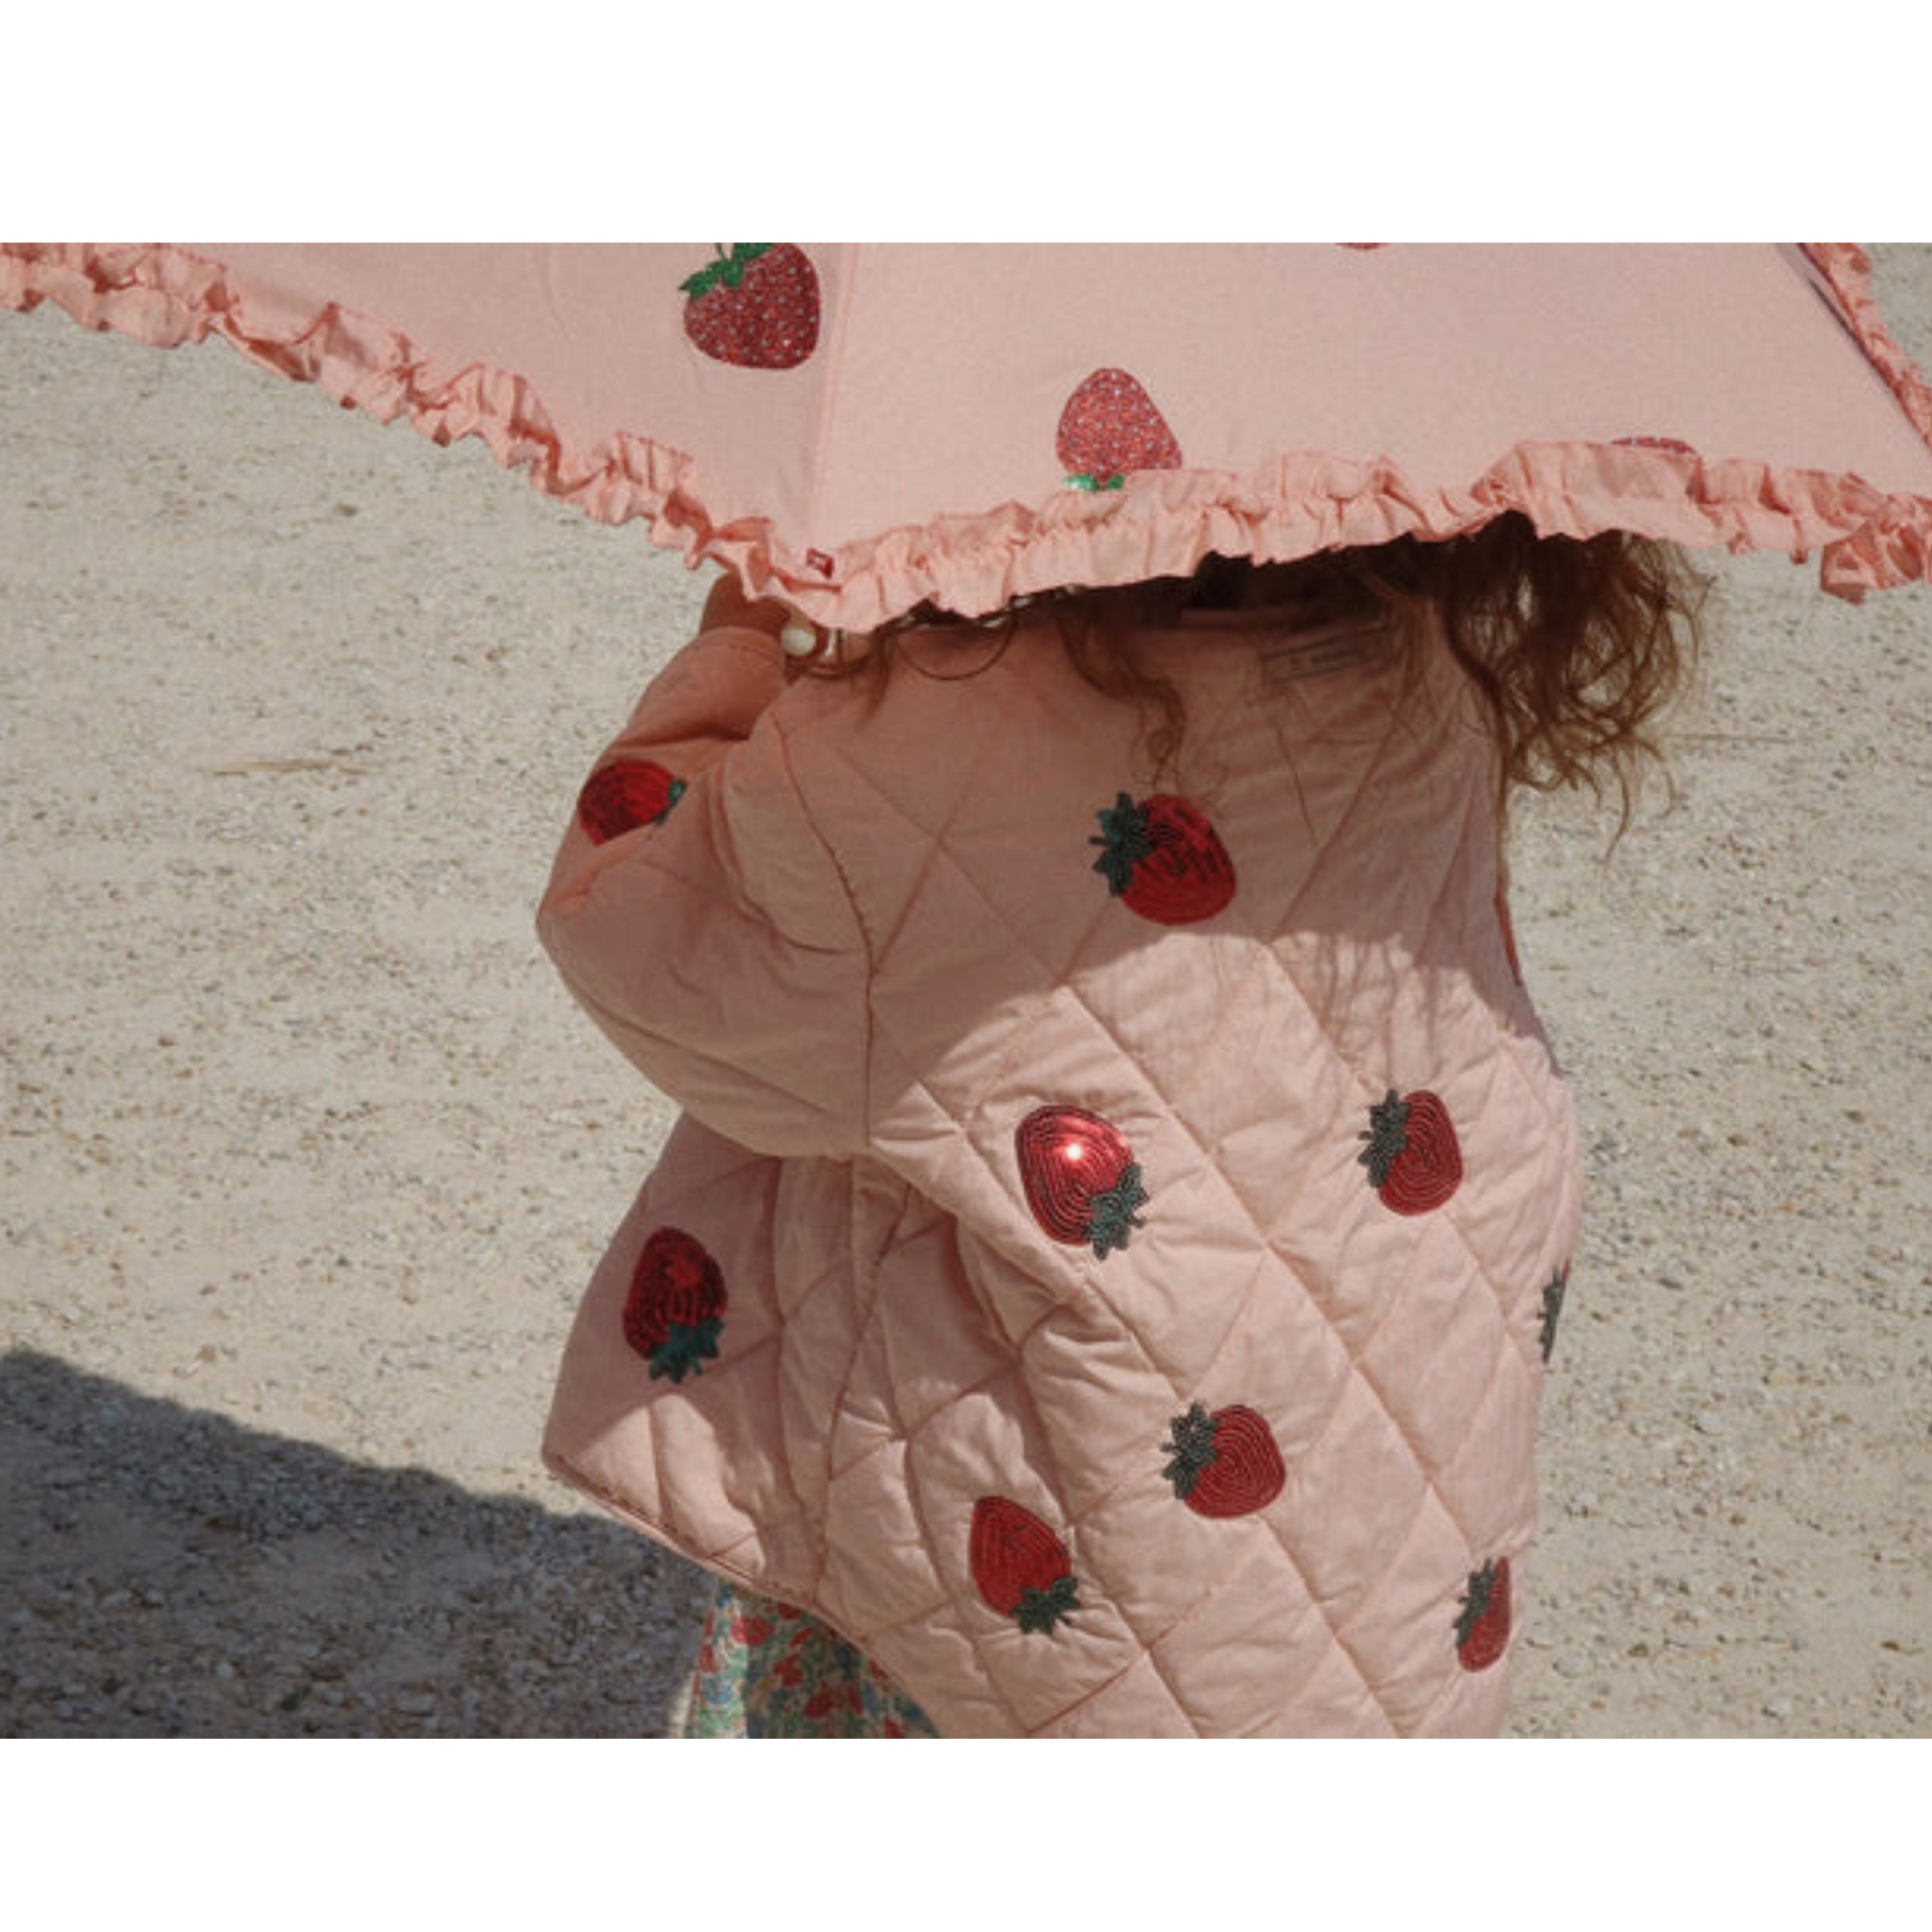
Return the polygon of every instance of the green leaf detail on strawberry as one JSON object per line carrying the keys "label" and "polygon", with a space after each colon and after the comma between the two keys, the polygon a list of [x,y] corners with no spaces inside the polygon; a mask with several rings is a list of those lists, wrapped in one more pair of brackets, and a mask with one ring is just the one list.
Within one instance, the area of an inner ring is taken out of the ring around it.
{"label": "green leaf detail on strawberry", "polygon": [[1511,1629],[1511,1597],[1509,1558],[1489,1560],[1468,1576],[1454,1631],[1458,1659],[1464,1669],[1476,1673],[1497,1662],[1507,1647]]}
{"label": "green leaf detail on strawberry", "polygon": [[1106,879],[1111,893],[1138,915],[1165,925],[1190,924],[1215,917],[1232,901],[1236,885],[1232,861],[1208,818],[1196,808],[1181,798],[1157,794],[1137,802],[1122,790],[1113,806],[1098,813],[1101,833],[1087,841],[1101,849],[1092,869]]}
{"label": "green leaf detail on strawberry", "polygon": [[1077,1583],[1065,1546],[1046,1524],[1008,1497],[991,1495],[976,1502],[969,1535],[969,1563],[977,1588],[990,1608],[1011,1618],[1027,1633],[1048,1633],[1079,1609]]}
{"label": "green leaf detail on strawberry", "polygon": [[1031,1112],[1016,1130],[1015,1142],[1025,1198],[1038,1223],[1053,1240],[1071,1245],[1089,1245],[1099,1259],[1128,1244],[1132,1230],[1143,1225],[1137,1212],[1150,1200],[1128,1142],[1112,1123],[1082,1108],[1049,1106]]}
{"label": "green leaf detail on strawberry", "polygon": [[1280,1449],[1265,1421],[1253,1409],[1237,1403],[1212,1412],[1198,1402],[1170,1424],[1170,1438],[1163,1447],[1171,1458],[1163,1473],[1179,1497],[1198,1514],[1209,1518],[1229,1518],[1255,1512],[1273,1501],[1286,1483],[1286,1470]]}
{"label": "green leaf detail on strawberry", "polygon": [[1071,1575],[1057,1579],[1045,1590],[1027,1589],[1013,1615],[1020,1631],[1030,1633],[1049,1632],[1078,1608],[1076,1581]]}
{"label": "green leaf detail on strawberry", "polygon": [[650,1356],[650,1373],[652,1377],[667,1376],[674,1381],[681,1381],[687,1373],[701,1373],[703,1361],[717,1358],[718,1339],[723,1325],[720,1318],[710,1317],[693,1327],[674,1323],[668,1326],[665,1340]]}
{"label": "green leaf detail on strawberry", "polygon": [[1124,791],[1119,793],[1114,805],[1098,813],[1102,834],[1087,841],[1103,847],[1101,855],[1092,868],[1106,877],[1113,895],[1123,896],[1131,885],[1135,869],[1155,851],[1146,811]]}
{"label": "green leaf detail on strawberry", "polygon": [[729,254],[717,248],[716,259],[679,285],[687,299],[683,321],[687,336],[706,356],[733,367],[783,371],[798,366],[811,356],[819,340],[821,306],[818,277],[808,256],[794,244],[732,244]]}
{"label": "green leaf detail on strawberry", "polygon": [[1131,1230],[1143,1225],[1136,1211],[1150,1200],[1136,1164],[1128,1165],[1117,1186],[1094,1196],[1085,1236],[1097,1258],[1104,1258],[1115,1249],[1128,1245]]}
{"label": "green leaf detail on strawberry", "polygon": [[1416,1216],[1440,1207],[1454,1195],[1464,1173],[1459,1141],[1446,1109],[1438,1096],[1420,1090],[1403,1098],[1393,1088],[1370,1109],[1371,1128],[1357,1136],[1366,1144],[1358,1157],[1383,1204],[1397,1214]]}
{"label": "green leaf detail on strawberry", "polygon": [[1555,1272],[1542,1292],[1539,1322],[1539,1349],[1542,1360],[1546,1365],[1551,1359],[1559,1321],[1567,1291],[1569,1270],[1567,1266]]}
{"label": "green leaf detail on strawberry", "polygon": [[694,298],[701,298],[720,286],[734,291],[741,286],[747,268],[770,253],[773,244],[734,244],[728,255],[721,249],[714,249],[714,260],[680,284],[681,291]]}
{"label": "green leaf detail on strawberry", "polygon": [[652,760],[618,757],[595,770],[580,794],[576,805],[580,822],[593,842],[600,845],[638,827],[661,824],[687,789],[686,782]]}
{"label": "green leaf detail on strawberry", "polygon": [[1126,371],[1105,367],[1089,375],[1071,394],[1062,411],[1055,446],[1071,487],[1091,491],[1119,489],[1130,472],[1181,468],[1184,458],[1172,433],[1141,384]]}
{"label": "green leaf detail on strawberry", "polygon": [[667,1226],[656,1230],[647,1238],[635,1267],[624,1308],[623,1329],[628,1344],[648,1361],[652,1378],[665,1376],[681,1383],[687,1374],[701,1373],[703,1361],[717,1358],[727,1296],[717,1260],[691,1235]]}

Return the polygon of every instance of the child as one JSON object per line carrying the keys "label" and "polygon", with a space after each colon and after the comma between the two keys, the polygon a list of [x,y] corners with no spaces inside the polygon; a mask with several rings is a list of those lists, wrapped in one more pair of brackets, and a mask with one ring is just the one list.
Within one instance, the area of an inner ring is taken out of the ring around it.
{"label": "child", "polygon": [[1580,1172],[1569,1101],[1519,980],[1502,891],[1501,808],[1512,785],[1630,779],[1687,660],[1692,605],[1674,555],[1629,538],[1541,539],[1510,515],[1451,544],[1401,543],[1266,570],[1209,559],[1193,580],[1046,597],[975,624],[927,612],[787,674],[784,609],[716,587],[700,634],[655,681],[586,786],[539,917],[544,941],[588,1013],[685,1114],[596,1274],[567,1347],[544,1453],[560,1475],[725,1581],[702,1657],[690,1727],[985,1735],[1488,1734],[1499,1728],[1534,1507],[1532,1434],[1576,1233]]}

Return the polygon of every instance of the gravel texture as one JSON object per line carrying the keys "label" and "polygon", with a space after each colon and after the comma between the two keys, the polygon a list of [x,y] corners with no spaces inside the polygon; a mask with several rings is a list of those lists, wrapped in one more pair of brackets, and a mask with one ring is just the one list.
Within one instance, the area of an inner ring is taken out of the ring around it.
{"label": "gravel texture", "polygon": [[[8,937],[0,1047],[0,1735],[588,1735],[661,1731],[705,1588],[696,1572],[574,1503],[538,1467],[535,1441],[574,1299],[670,1114],[578,1016],[535,946],[530,919],[567,801],[655,662],[687,634],[704,580],[508,479],[475,447],[443,451],[256,372],[224,349],[155,353],[42,314],[1,318],[0,917]],[[1706,689],[1678,720],[1674,805],[1655,793],[1613,851],[1614,814],[1583,801],[1528,799],[1518,809],[1516,919],[1527,972],[1582,1107],[1591,1197],[1544,1412],[1545,1535],[1527,1573],[1513,1732],[1520,1735],[1923,1735],[1932,1732],[1932,1258],[1925,1137],[1932,868],[1932,591],[1843,606],[1819,595],[1813,565],[1715,561]],[[1932,247],[1879,249],[1881,298],[1898,333],[1932,366]]]}

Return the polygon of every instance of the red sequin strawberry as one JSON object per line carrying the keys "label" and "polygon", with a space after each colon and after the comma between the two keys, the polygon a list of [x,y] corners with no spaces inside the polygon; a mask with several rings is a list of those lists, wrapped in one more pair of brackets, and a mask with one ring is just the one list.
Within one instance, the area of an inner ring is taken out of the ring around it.
{"label": "red sequin strawberry", "polygon": [[1121,488],[1128,472],[1181,468],[1182,454],[1174,436],[1140,383],[1122,369],[1103,368],[1087,377],[1067,400],[1059,421],[1055,448],[1072,486],[1087,491]]}
{"label": "red sequin strawberry", "polygon": [[696,1238],[677,1229],[666,1227],[656,1229],[646,1241],[635,1268],[624,1309],[623,1328],[628,1344],[649,1362],[651,1375],[681,1381],[686,1374],[701,1373],[703,1360],[716,1357],[727,1297],[718,1263]]}
{"label": "red sequin strawberry", "polygon": [[975,1504],[969,1539],[969,1561],[974,1581],[985,1602],[998,1612],[1013,1618],[1024,1633],[1048,1632],[1079,1608],[1069,1553],[1058,1537],[1035,1516],[1006,1496],[982,1496]]}
{"label": "red sequin strawberry", "polygon": [[593,843],[601,844],[641,825],[660,824],[686,790],[686,782],[653,761],[620,757],[595,770],[579,795],[577,808],[580,821]]}
{"label": "red sequin strawberry", "polygon": [[1511,1626],[1510,1561],[1505,1557],[1485,1561],[1480,1569],[1470,1574],[1455,1627],[1458,1660],[1464,1669],[1473,1672],[1485,1669],[1498,1661],[1507,1646]]}
{"label": "red sequin strawberry", "polygon": [[1102,850],[1092,869],[1107,879],[1110,891],[1141,917],[1165,925],[1182,925],[1210,919],[1224,910],[1236,893],[1233,863],[1211,823],[1199,810],[1180,798],[1156,794],[1136,803],[1123,790],[1113,806],[1098,813],[1102,833],[1087,840]]}
{"label": "red sequin strawberry", "polygon": [[1198,1514],[1209,1518],[1231,1518],[1263,1509],[1280,1493],[1287,1478],[1280,1451],[1265,1421],[1254,1409],[1236,1403],[1211,1412],[1198,1402],[1171,1422],[1170,1439],[1164,1446],[1171,1458],[1164,1472],[1177,1496]]}
{"label": "red sequin strawberry", "polygon": [[1383,1101],[1370,1107],[1371,1127],[1358,1136],[1367,1144],[1358,1157],[1383,1203],[1396,1214],[1414,1216],[1441,1207],[1455,1193],[1462,1177],[1462,1160],[1455,1130],[1441,1099],[1431,1092],[1417,1092],[1402,1097],[1391,1088]]}
{"label": "red sequin strawberry", "polygon": [[1130,1146],[1121,1131],[1101,1117],[1078,1107],[1049,1106],[1031,1112],[1016,1129],[1015,1141],[1026,1200],[1038,1222],[1051,1239],[1069,1244],[1088,1244],[1099,1259],[1128,1244],[1131,1230],[1143,1225],[1136,1211],[1150,1200]]}
{"label": "red sequin strawberry", "polygon": [[810,357],[818,344],[820,327],[820,295],[818,274],[807,255],[793,244],[733,244],[728,255],[719,247],[716,259],[680,285],[688,299],[683,319],[686,335],[707,357],[741,368],[782,370],[797,367]]}

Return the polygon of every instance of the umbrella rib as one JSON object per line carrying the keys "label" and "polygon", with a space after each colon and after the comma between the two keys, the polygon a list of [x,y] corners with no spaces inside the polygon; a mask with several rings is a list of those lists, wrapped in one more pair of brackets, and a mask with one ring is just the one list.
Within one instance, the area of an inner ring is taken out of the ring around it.
{"label": "umbrella rib", "polygon": [[822,345],[824,371],[811,453],[804,531],[809,544],[816,546],[824,539],[823,518],[831,451],[845,370],[847,344],[858,270],[858,246],[853,242],[837,245],[837,279],[830,293],[830,314]]}

